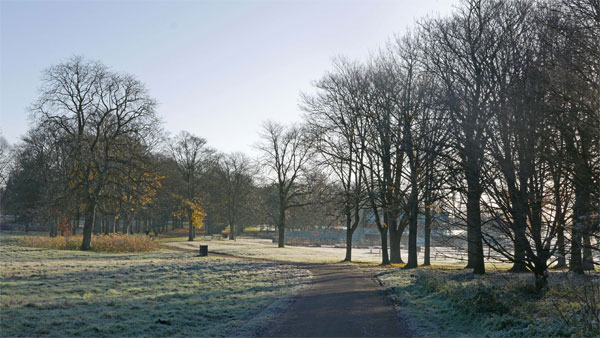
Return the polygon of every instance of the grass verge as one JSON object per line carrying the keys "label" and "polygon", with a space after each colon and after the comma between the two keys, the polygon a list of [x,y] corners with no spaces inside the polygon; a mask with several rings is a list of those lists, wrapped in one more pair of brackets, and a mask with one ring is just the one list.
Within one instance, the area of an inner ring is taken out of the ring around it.
{"label": "grass verge", "polygon": [[541,294],[535,292],[531,274],[514,274],[501,271],[492,271],[483,276],[478,276],[464,270],[451,269],[447,270],[434,269],[412,270],[388,269],[378,268],[371,270],[386,289],[390,297],[412,326],[413,330],[426,337],[450,336],[455,337],[483,336],[488,337],[541,337],[564,336],[596,336],[600,334],[598,324],[590,326],[586,318],[586,302],[581,296],[585,289],[598,288],[599,279],[597,273],[590,276],[578,276],[562,272],[552,272],[550,276],[550,288]]}

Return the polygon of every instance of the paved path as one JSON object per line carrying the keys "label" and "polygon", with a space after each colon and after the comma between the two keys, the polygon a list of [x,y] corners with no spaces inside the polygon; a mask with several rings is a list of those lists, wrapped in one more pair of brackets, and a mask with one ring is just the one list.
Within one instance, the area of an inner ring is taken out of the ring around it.
{"label": "paved path", "polygon": [[312,285],[300,293],[298,298],[276,322],[277,324],[261,333],[263,337],[355,337],[371,336],[369,337],[403,337],[410,336],[410,332],[404,323],[399,320],[393,307],[388,303],[382,290],[370,277],[353,266],[328,264],[320,265],[306,265],[313,275]]}

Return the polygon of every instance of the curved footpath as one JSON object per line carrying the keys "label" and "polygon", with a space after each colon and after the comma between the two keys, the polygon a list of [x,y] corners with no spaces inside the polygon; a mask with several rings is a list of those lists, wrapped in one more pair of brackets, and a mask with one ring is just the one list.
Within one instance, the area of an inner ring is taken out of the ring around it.
{"label": "curved footpath", "polygon": [[387,300],[383,290],[367,274],[352,266],[331,264],[312,264],[303,266],[311,271],[313,278],[309,287],[300,292],[296,301],[276,320],[275,324],[259,333],[261,337],[410,337],[411,333],[406,324],[397,317],[395,309]]}
{"label": "curved footpath", "polygon": [[[288,307],[282,315],[275,319],[268,321],[257,334],[260,337],[409,337],[413,335],[407,324],[397,316],[395,307],[388,301],[383,289],[365,272],[352,265],[342,264],[313,264],[279,261],[257,258],[235,256],[209,251],[209,255],[293,265],[308,269],[312,274],[310,284],[297,295],[295,302]],[[191,252],[198,249],[192,249],[172,247],[168,249]]]}

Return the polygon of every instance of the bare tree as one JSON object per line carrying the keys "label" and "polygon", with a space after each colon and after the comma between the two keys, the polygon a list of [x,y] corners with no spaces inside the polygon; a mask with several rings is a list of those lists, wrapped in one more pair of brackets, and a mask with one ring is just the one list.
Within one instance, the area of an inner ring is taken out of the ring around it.
{"label": "bare tree", "polygon": [[38,127],[50,130],[58,136],[54,140],[68,153],[74,164],[71,173],[72,182],[81,193],[85,220],[81,250],[89,250],[95,219],[96,206],[110,176],[118,173],[118,164],[129,161],[126,145],[133,139],[138,143],[150,146],[155,137],[159,122],[155,113],[155,101],[149,97],[143,85],[132,76],[113,73],[100,63],[87,61],[80,57],[75,57],[63,63],[52,67],[44,71],[42,91],[39,98],[32,107],[32,112],[36,119]]}
{"label": "bare tree", "polygon": [[242,230],[238,223],[243,208],[247,207],[247,200],[253,188],[253,177],[256,173],[255,169],[248,158],[243,153],[227,154],[219,160],[219,172],[223,180],[225,191],[225,197],[226,217],[229,223],[230,230],[229,239],[233,240]]}
{"label": "bare tree", "polygon": [[565,0],[550,3],[544,22],[548,28],[545,43],[550,47],[546,50],[553,57],[545,69],[554,75],[549,78],[554,96],[554,112],[555,124],[561,136],[566,150],[564,154],[574,189],[575,196],[572,213],[570,270],[580,274],[586,269],[593,269],[591,238],[599,231],[598,220],[600,209],[598,201],[600,197],[600,143],[598,130],[600,125],[600,4],[594,0]]}
{"label": "bare tree", "polygon": [[[484,189],[481,175],[486,161],[485,152],[489,138],[487,125],[490,113],[489,104],[494,85],[489,73],[489,65],[501,44],[498,42],[505,37],[499,29],[499,14],[502,10],[504,2],[496,1],[469,0],[449,18],[429,20],[421,23],[426,35],[424,52],[428,69],[437,79],[443,87],[443,103],[451,117],[449,121],[452,135],[451,146],[456,151],[455,164],[463,178],[457,180],[456,190],[466,194],[468,261],[467,267],[473,268],[475,273],[481,274],[485,272],[481,226],[482,226],[480,202]],[[466,190],[462,187],[465,182]]]}
{"label": "bare tree", "polygon": [[193,220],[192,214],[193,212],[191,203],[195,203],[195,201],[199,196],[199,180],[205,169],[208,161],[214,152],[206,146],[206,139],[193,135],[185,131],[181,131],[175,138],[170,141],[170,147],[171,155],[177,165],[185,183],[185,197],[187,200],[187,211],[189,224],[188,241],[193,241],[195,236]]}
{"label": "bare tree", "polygon": [[315,138],[315,148],[321,156],[321,161],[325,168],[333,173],[341,187],[340,202],[346,227],[346,252],[345,261],[352,261],[352,237],[360,222],[361,210],[365,208],[366,198],[361,168],[364,164],[365,154],[365,147],[361,146],[360,136],[365,135],[365,128],[366,120],[361,113],[361,95],[364,84],[364,69],[358,64],[349,62],[343,59],[339,59],[334,62],[335,72],[327,74],[314,85],[320,91],[313,96],[303,95],[303,110],[307,113],[306,120]]}
{"label": "bare tree", "polygon": [[261,153],[260,163],[268,170],[268,180],[277,188],[277,214],[269,214],[279,230],[278,247],[284,247],[285,242],[286,212],[291,208],[302,206],[308,203],[301,198],[307,193],[302,181],[311,152],[312,141],[301,127],[293,125],[288,128],[273,122],[266,122],[263,127],[263,131],[261,135],[261,142],[256,146]]}

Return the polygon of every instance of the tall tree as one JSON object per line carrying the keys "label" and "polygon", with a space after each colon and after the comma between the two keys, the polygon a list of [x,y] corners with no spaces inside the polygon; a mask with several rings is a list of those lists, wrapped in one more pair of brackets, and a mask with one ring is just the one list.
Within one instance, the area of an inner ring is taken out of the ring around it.
{"label": "tall tree", "polygon": [[272,122],[266,122],[263,127],[263,131],[261,135],[261,141],[257,146],[261,154],[261,163],[267,170],[268,179],[277,188],[277,214],[269,214],[279,230],[278,247],[284,247],[285,243],[286,214],[290,208],[302,206],[308,203],[301,198],[307,193],[303,180],[306,168],[311,152],[312,141],[302,127],[293,125],[288,127]]}
{"label": "tall tree", "polygon": [[69,174],[75,189],[80,192],[84,211],[84,222],[82,250],[89,250],[97,205],[110,176],[118,173],[118,164],[128,162],[132,165],[131,156],[136,156],[127,151],[127,145],[133,139],[138,143],[150,146],[155,137],[159,123],[155,113],[156,102],[149,96],[143,84],[132,76],[110,72],[105,66],[98,62],[87,61],[80,57],[74,57],[65,62],[47,69],[43,74],[43,84],[40,97],[32,106],[32,112],[36,118],[38,128],[44,128],[56,134],[54,146],[62,148],[73,161],[72,170]]}
{"label": "tall tree", "polygon": [[[481,199],[484,189],[482,182],[482,172],[486,160],[485,153],[490,135],[487,129],[490,112],[489,105],[494,85],[489,73],[489,63],[493,61],[504,35],[499,29],[499,14],[502,10],[504,2],[498,1],[468,0],[449,18],[427,20],[421,24],[427,35],[424,50],[428,70],[436,76],[443,89],[443,103],[451,116],[449,120],[452,138],[450,142],[456,153],[455,163],[462,178],[457,181],[456,189],[466,195],[466,212],[468,255],[468,267],[481,275],[485,271],[481,225]],[[466,184],[466,190],[461,187]]]}
{"label": "tall tree", "polygon": [[314,85],[319,91],[314,96],[302,95],[303,109],[307,114],[306,119],[315,138],[315,147],[321,157],[326,169],[332,171],[337,182],[341,187],[340,202],[346,227],[346,252],[345,261],[352,261],[352,237],[360,222],[361,210],[365,208],[365,192],[361,168],[364,164],[366,148],[361,146],[360,136],[365,134],[365,119],[361,113],[361,95],[364,84],[364,70],[359,64],[350,62],[344,59],[339,59],[334,62],[335,71],[327,74]]}
{"label": "tall tree", "polygon": [[193,219],[193,215],[195,202],[199,197],[199,182],[200,176],[206,171],[210,158],[212,157],[213,151],[206,146],[206,140],[202,138],[185,131],[181,131],[170,143],[170,147],[171,155],[174,160],[185,183],[185,193],[187,216],[189,224],[188,241],[193,241],[195,237]]}
{"label": "tall tree", "polygon": [[249,159],[242,153],[225,154],[219,161],[220,173],[224,184],[225,196],[225,203],[226,217],[228,221],[230,229],[229,237],[232,241],[242,230],[239,223],[242,209],[247,207],[248,198],[253,188],[253,178],[255,171]]}

